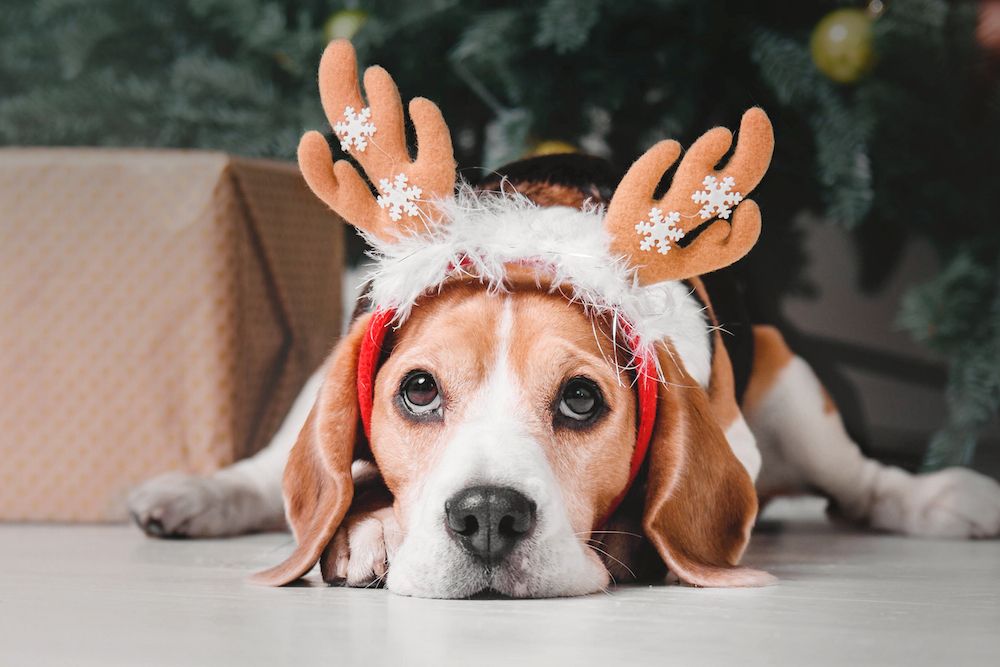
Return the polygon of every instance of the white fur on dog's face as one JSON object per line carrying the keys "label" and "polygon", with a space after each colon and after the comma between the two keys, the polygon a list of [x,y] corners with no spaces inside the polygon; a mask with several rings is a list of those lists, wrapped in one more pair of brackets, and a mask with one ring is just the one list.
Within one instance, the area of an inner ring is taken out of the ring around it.
{"label": "white fur on dog's face", "polygon": [[[428,597],[465,597],[488,589],[515,597],[577,595],[597,591],[609,584],[607,569],[587,542],[594,527],[626,484],[635,435],[635,399],[618,357],[603,329],[561,296],[542,293],[533,286],[528,290],[493,295],[476,286],[454,285],[417,310],[400,333],[376,380],[371,447],[381,472],[395,499],[395,511],[406,537],[390,562],[386,586],[395,593]],[[465,488],[484,484],[515,488],[536,504],[537,525],[500,564],[490,569],[464,551],[446,529],[445,501]],[[605,413],[585,430],[561,427],[553,415],[560,391],[567,379],[582,375],[598,385],[607,406]],[[398,399],[400,384],[416,368],[433,374],[443,398],[442,419],[420,422],[407,417]]]}

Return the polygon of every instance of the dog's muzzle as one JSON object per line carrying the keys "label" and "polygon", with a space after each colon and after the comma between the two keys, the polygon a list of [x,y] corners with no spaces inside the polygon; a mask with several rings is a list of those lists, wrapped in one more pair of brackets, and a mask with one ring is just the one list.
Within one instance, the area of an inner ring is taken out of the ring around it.
{"label": "dog's muzzle", "polygon": [[497,565],[512,551],[516,544],[530,533],[536,523],[536,504],[518,491],[509,487],[489,486],[478,486],[468,488],[454,495],[445,503],[446,523],[448,532],[467,552],[488,565]]}

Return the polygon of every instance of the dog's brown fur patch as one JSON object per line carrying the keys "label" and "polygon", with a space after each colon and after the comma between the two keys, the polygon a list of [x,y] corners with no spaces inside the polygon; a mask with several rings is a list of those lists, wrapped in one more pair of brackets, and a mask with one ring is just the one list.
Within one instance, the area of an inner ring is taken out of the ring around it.
{"label": "dog's brown fur patch", "polygon": [[[772,326],[758,325],[753,327],[754,343],[754,352],[752,372],[742,404],[743,411],[751,411],[758,406],[774,384],[778,375],[791,361],[794,355],[787,345],[781,333]],[[827,401],[831,407],[833,401]]]}

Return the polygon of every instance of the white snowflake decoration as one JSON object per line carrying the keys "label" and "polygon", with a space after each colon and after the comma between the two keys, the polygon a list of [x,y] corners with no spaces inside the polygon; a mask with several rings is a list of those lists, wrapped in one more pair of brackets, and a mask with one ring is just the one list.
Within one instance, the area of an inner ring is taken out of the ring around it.
{"label": "white snowflake decoration", "polygon": [[669,212],[665,218],[662,211],[655,207],[650,209],[648,216],[649,220],[640,222],[635,225],[636,232],[646,236],[640,243],[640,249],[646,251],[656,248],[660,254],[667,254],[671,247],[671,241],[676,243],[685,236],[684,231],[675,226],[680,220],[679,212]]}
{"label": "white snowflake decoration", "polygon": [[357,114],[352,106],[346,106],[344,114],[344,120],[337,123],[333,126],[334,131],[341,140],[340,146],[343,151],[348,152],[352,144],[360,152],[364,152],[369,140],[376,131],[376,126],[367,120],[371,117],[371,111],[369,107],[362,108]]}
{"label": "white snowflake decoration", "polygon": [[422,191],[419,187],[407,185],[408,180],[405,174],[399,173],[392,182],[384,178],[379,181],[379,186],[384,194],[377,197],[377,204],[384,209],[388,208],[390,218],[394,221],[400,220],[404,212],[411,217],[419,215],[419,210],[414,202],[419,200]]}
{"label": "white snowflake decoration", "polygon": [[733,177],[724,177],[721,182],[717,181],[716,177],[709,175],[703,181],[704,190],[698,191],[692,194],[692,199],[695,203],[704,204],[699,212],[701,219],[708,219],[715,215],[723,219],[729,218],[733,208],[744,198],[739,192],[729,192],[735,184]]}

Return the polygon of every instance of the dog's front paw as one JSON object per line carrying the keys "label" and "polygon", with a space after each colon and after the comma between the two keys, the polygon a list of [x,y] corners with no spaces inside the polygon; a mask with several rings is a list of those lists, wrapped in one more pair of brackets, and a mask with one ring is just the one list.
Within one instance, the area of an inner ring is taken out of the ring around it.
{"label": "dog's front paw", "polygon": [[328,583],[359,587],[378,585],[383,581],[396,550],[402,540],[402,533],[391,506],[349,515],[343,522],[323,557],[321,567],[323,579]]}
{"label": "dog's front paw", "polygon": [[155,537],[215,537],[236,534],[244,530],[244,526],[237,515],[241,507],[253,505],[253,498],[240,498],[241,491],[235,486],[212,478],[202,477],[175,472],[162,475],[146,482],[135,489],[128,498],[127,505],[132,519],[148,535]]}
{"label": "dog's front paw", "polygon": [[1000,535],[1000,484],[988,477],[964,468],[951,468],[928,474],[911,475],[892,469],[879,484],[871,514],[871,523],[874,527],[917,536],[940,538],[973,538],[995,537]]}

